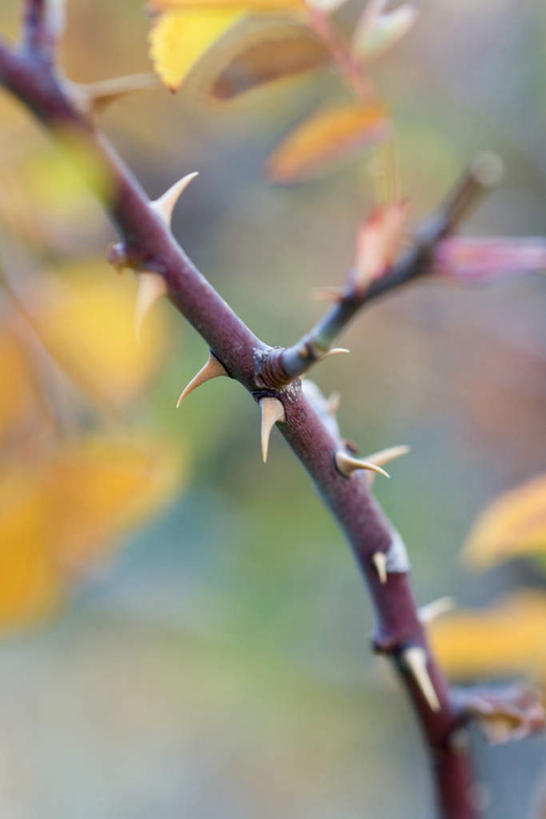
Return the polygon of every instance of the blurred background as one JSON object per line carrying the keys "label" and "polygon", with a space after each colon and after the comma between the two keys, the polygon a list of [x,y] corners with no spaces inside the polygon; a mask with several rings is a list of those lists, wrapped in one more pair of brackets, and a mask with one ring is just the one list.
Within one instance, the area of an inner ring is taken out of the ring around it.
{"label": "blurred background", "polygon": [[[197,391],[176,411],[176,396],[206,359],[206,345],[166,304],[155,307],[139,349],[131,331],[135,288],[132,273],[116,276],[103,259],[115,235],[98,205],[80,189],[40,129],[13,100],[0,95],[0,267],[2,278],[1,503],[0,696],[0,815],[16,819],[235,817],[426,819],[434,814],[427,764],[414,719],[389,667],[368,651],[374,617],[350,550],[278,433],[274,432],[267,467],[260,463],[258,409],[238,385],[220,378]],[[546,280],[531,275],[466,289],[429,280],[396,293],[363,313],[342,340],[353,354],[324,362],[312,376],[325,392],[341,392],[340,429],[365,452],[404,442],[413,452],[392,466],[392,480],[374,483],[380,502],[407,542],[418,603],[452,594],[461,609],[492,608],[510,594],[545,595],[544,561],[520,558],[479,573],[460,560],[461,547],[475,518],[493,498],[546,469]],[[271,150],[303,115],[345,94],[334,73],[322,72],[228,106],[208,104],[195,81],[174,95],[161,88],[123,99],[101,116],[101,125],[151,196],[158,196],[183,173],[200,171],[175,212],[174,232],[197,265],[254,331],[270,344],[291,344],[323,312],[312,289],[342,283],[352,261],[355,232],[373,203],[373,164],[365,152],[302,186],[270,185],[262,168]],[[506,162],[506,180],[463,227],[468,235],[546,235],[546,8],[541,0],[483,2],[422,0],[418,22],[401,44],[371,69],[396,124],[403,192],[410,196],[412,226],[439,202],[468,161],[482,148],[496,150]],[[71,2],[61,61],[72,81],[87,82],[150,68],[146,45],[150,21],[139,0]],[[531,817],[545,771],[545,738],[491,747],[475,735],[473,749],[487,818]],[[518,630],[505,634],[506,676],[529,672],[539,686],[546,680],[546,612],[527,643]],[[15,37],[19,14],[18,0],[3,0],[0,29]],[[480,675],[474,649],[471,680]],[[452,672],[465,680],[464,661]]]}

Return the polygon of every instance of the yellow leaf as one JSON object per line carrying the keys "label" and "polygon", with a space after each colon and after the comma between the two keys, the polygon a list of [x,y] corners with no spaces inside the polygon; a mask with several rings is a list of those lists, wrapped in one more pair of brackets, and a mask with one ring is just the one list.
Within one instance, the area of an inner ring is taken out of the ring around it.
{"label": "yellow leaf", "polygon": [[223,8],[188,8],[182,11],[170,11],[162,15],[154,26],[150,35],[150,55],[156,71],[164,84],[172,90],[177,89],[192,67],[207,49],[241,16],[242,10],[241,6],[231,6]]}
{"label": "yellow leaf", "polygon": [[546,682],[546,594],[538,591],[520,591],[505,598],[489,609],[481,611],[456,612],[432,623],[430,627],[430,635],[433,648],[440,662],[451,677],[460,679],[521,673],[531,674],[535,679]]}
{"label": "yellow leaf", "polygon": [[129,529],[152,515],[172,494],[181,481],[181,456],[172,446],[141,436],[132,438],[99,435],[62,445],[56,453],[30,463],[22,461],[0,475],[0,569],[2,580],[0,591],[0,628],[24,625],[49,614],[67,592],[69,579],[80,575],[110,554],[117,539]]}
{"label": "yellow leaf", "polygon": [[40,484],[35,474],[12,468],[0,477],[0,575],[2,579],[0,590],[0,627],[4,628],[19,625],[27,625],[47,615],[58,603],[61,592],[61,582],[51,551],[51,533],[48,527],[47,501],[40,489]]}
{"label": "yellow leaf", "polygon": [[143,336],[140,344],[136,344],[134,328],[136,288],[135,276],[130,275],[118,277],[102,262],[89,261],[63,271],[63,276],[52,277],[44,283],[33,311],[34,324],[45,345],[58,362],[88,395],[96,401],[121,407],[131,401],[146,384],[161,359],[166,339],[166,322],[160,306],[155,307],[143,326]]}
{"label": "yellow leaf", "polygon": [[[297,20],[272,20],[266,17],[250,17],[244,23],[214,45],[210,52],[210,60],[204,61],[200,82],[216,100],[229,100],[265,84],[294,77],[328,64],[331,60],[331,55],[308,27]],[[210,61],[210,70],[206,69]]]}
{"label": "yellow leaf", "polygon": [[341,156],[349,151],[379,140],[385,136],[388,131],[388,120],[384,109],[378,105],[349,104],[320,110],[307,119],[289,135],[274,152],[268,160],[267,167],[268,174],[274,182],[294,182],[307,177],[328,162]]}
{"label": "yellow leaf", "polygon": [[470,565],[483,569],[505,560],[540,552],[546,552],[546,474],[541,474],[517,488],[506,492],[494,501],[479,518],[470,533],[464,548],[463,557]]}

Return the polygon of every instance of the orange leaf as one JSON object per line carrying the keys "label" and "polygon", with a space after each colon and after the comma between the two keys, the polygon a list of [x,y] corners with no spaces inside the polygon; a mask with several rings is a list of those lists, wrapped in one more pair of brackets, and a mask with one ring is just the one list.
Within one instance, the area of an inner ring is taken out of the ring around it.
{"label": "orange leaf", "polygon": [[[294,77],[328,64],[331,58],[329,53],[310,29],[297,21],[275,21],[268,18],[256,17],[248,19],[233,31],[233,36],[223,37],[210,51],[212,81],[203,76],[202,82],[210,91],[211,96],[217,100],[229,100],[264,84]],[[207,71],[205,63],[203,74]]]}
{"label": "orange leaf", "polygon": [[348,104],[321,110],[307,119],[286,138],[270,157],[267,164],[267,171],[270,178],[277,182],[292,182],[300,180],[312,174],[328,162],[338,158],[350,151],[380,140],[388,133],[389,122],[384,109],[378,105]]}
{"label": "orange leaf", "polygon": [[541,474],[521,486],[505,493],[495,500],[480,517],[471,531],[464,548],[463,556],[468,563],[481,569],[512,558],[540,552],[546,552],[546,474]]}
{"label": "orange leaf", "polygon": [[0,628],[29,624],[45,616],[57,605],[61,595],[61,579],[51,552],[52,534],[48,526],[47,500],[42,492],[37,474],[24,469],[18,470],[11,468],[0,476],[0,571],[2,578],[0,593]]}

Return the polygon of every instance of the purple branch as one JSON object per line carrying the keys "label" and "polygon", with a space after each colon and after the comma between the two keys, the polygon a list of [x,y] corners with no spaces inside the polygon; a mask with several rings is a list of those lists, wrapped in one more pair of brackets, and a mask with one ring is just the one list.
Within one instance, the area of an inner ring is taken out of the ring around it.
{"label": "purple branch", "polygon": [[[477,819],[478,813],[473,800],[474,784],[469,757],[458,737],[461,730],[460,710],[452,705],[445,677],[431,653],[410,587],[408,558],[402,541],[373,498],[364,471],[345,477],[336,466],[336,455],[345,448],[335,420],[319,395],[309,401],[299,380],[280,386],[275,371],[263,364],[272,362],[273,351],[254,335],[199,272],[174,239],[167,225],[150,206],[149,199],[122,161],[81,112],[51,70],[44,72],[36,63],[34,52],[42,53],[45,41],[42,27],[44,7],[39,1],[27,5],[27,45],[33,52],[14,53],[0,41],[0,82],[14,93],[55,135],[68,130],[108,175],[110,195],[97,191],[122,238],[113,255],[137,270],[154,271],[165,278],[170,300],[205,340],[231,377],[238,380],[258,402],[265,397],[275,397],[283,405],[284,419],[278,427],[346,535],[369,588],[378,619],[373,644],[375,651],[391,657],[412,701],[428,747],[438,796],[439,814],[444,819]],[[431,246],[457,222],[475,198],[476,175],[469,175],[443,210],[441,218],[435,217],[421,237],[409,261],[403,261],[362,300],[362,304],[420,274],[425,268]],[[340,303],[320,326],[333,327],[335,334],[347,324],[361,304]],[[288,350],[282,359],[288,368],[294,356]],[[377,556],[381,556],[384,575],[378,569]]]}

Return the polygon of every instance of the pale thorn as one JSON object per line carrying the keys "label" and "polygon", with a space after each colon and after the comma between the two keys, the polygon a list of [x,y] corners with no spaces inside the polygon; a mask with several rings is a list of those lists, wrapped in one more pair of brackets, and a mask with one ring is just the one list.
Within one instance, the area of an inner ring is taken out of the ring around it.
{"label": "pale thorn", "polygon": [[131,93],[158,87],[160,83],[155,75],[150,73],[132,75],[117,77],[85,85],[74,85],[76,95],[81,97],[84,107],[92,114],[98,114],[110,104]]}
{"label": "pale thorn", "polygon": [[259,403],[262,415],[261,422],[261,445],[263,462],[266,463],[268,454],[269,440],[274,425],[280,421],[285,421],[285,414],[283,405],[279,400],[273,397],[266,397],[261,399]]}
{"label": "pale thorn", "polygon": [[193,172],[184,176],[173,185],[160,197],[156,200],[150,202],[150,207],[164,220],[166,224],[170,226],[173,211],[180,196],[189,184],[198,174],[198,172]]}
{"label": "pale thorn", "polygon": [[168,291],[167,285],[163,277],[159,274],[147,271],[144,271],[137,274],[138,278],[135,313],[135,335],[138,343],[140,342],[142,326],[145,318],[155,302],[161,297],[166,295]]}
{"label": "pale thorn", "polygon": [[437,712],[441,710],[441,706],[428,671],[427,664],[427,655],[424,649],[419,646],[410,646],[402,652],[402,658],[406,666],[411,673],[422,695],[432,711]]}
{"label": "pale thorn", "polygon": [[200,369],[183,390],[178,399],[175,408],[179,408],[181,404],[188,395],[198,387],[212,379],[221,376],[229,375],[224,367],[211,352],[205,365]]}
{"label": "pale thorn", "polygon": [[430,623],[442,615],[454,609],[456,605],[455,599],[449,596],[445,596],[429,603],[419,608],[418,612],[419,620],[424,624],[428,624]]}
{"label": "pale thorn", "polygon": [[[379,466],[382,466],[410,452],[410,447],[406,445],[400,445],[396,446],[390,447],[372,454],[366,457],[366,460]],[[374,475],[370,473],[369,480],[369,485],[373,485]]]}
{"label": "pale thorn", "polygon": [[340,449],[335,456],[335,460],[336,466],[339,472],[346,477],[350,477],[356,470],[369,470],[390,479],[390,475],[378,465],[369,461],[356,458],[348,454]]}
{"label": "pale thorn", "polygon": [[320,356],[318,360],[322,361],[330,357],[335,356],[341,354],[346,354],[350,353],[350,350],[346,348],[332,348]]}
{"label": "pale thorn", "polygon": [[381,583],[381,584],[385,584],[387,581],[387,555],[383,552],[377,552],[373,554],[372,559],[375,568]]}
{"label": "pale thorn", "polygon": [[340,405],[340,400],[341,400],[339,392],[332,392],[328,399],[328,404],[327,408],[330,415],[335,415],[338,413]]}

